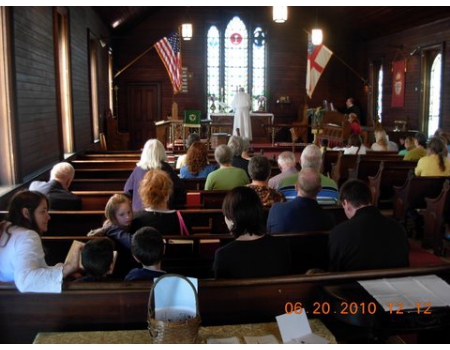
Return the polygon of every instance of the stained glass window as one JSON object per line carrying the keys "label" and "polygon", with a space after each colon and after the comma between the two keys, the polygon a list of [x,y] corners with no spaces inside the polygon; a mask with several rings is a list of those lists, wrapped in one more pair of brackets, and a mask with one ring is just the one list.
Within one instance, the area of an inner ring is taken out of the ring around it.
{"label": "stained glass window", "polygon": [[[240,17],[234,16],[227,24],[221,33],[217,25],[213,25],[209,28],[207,38],[207,92],[208,98],[207,105],[209,112],[219,112],[215,109],[219,107],[221,112],[228,112],[232,101],[240,86],[253,97],[264,95],[266,90],[266,49],[265,34],[261,27],[256,27],[252,33]],[[258,102],[254,99],[254,110]]]}

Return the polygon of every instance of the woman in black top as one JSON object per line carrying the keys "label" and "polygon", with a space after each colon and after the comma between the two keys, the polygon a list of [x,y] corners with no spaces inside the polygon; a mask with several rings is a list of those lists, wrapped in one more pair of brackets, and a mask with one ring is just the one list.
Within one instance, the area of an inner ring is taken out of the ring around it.
{"label": "woman in black top", "polygon": [[216,250],[213,269],[215,278],[239,278],[268,277],[289,274],[290,270],[290,255],[289,250],[284,239],[270,236],[265,233],[264,215],[261,201],[255,191],[247,187],[236,187],[226,195],[222,207],[226,223],[231,233],[236,240]]}

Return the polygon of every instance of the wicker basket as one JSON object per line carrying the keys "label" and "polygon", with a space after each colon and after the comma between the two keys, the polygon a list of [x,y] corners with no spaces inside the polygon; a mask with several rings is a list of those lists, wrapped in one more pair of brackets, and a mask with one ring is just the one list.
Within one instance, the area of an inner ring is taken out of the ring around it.
{"label": "wicker basket", "polygon": [[[199,312],[199,308],[198,295],[195,287],[189,279],[181,275],[173,274],[165,274],[155,281],[150,292],[148,304],[148,329],[151,337],[154,343],[163,344],[170,344],[179,343],[183,344],[196,343],[201,320]],[[195,297],[196,305],[196,316],[183,321],[161,321],[155,319],[155,312],[153,296],[155,288],[160,281],[168,277],[175,277],[184,280],[192,289]]]}

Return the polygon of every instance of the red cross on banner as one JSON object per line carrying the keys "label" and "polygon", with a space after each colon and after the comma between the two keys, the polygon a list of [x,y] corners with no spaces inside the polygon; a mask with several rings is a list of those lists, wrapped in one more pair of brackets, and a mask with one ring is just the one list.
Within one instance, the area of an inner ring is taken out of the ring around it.
{"label": "red cross on banner", "polygon": [[333,54],[333,52],[323,45],[313,45],[311,41],[311,37],[309,35],[308,40],[308,55],[307,64],[306,85],[306,89],[307,95],[311,98],[314,90],[321,75],[323,71],[329,60]]}

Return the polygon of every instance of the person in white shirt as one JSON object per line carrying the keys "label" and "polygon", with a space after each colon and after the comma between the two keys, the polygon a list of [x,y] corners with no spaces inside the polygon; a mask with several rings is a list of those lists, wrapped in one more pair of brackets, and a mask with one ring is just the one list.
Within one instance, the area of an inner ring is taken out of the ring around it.
{"label": "person in white shirt", "polygon": [[232,107],[235,113],[234,117],[233,130],[233,135],[236,131],[236,129],[239,129],[240,133],[238,136],[245,137],[252,141],[252,134],[250,116],[250,111],[252,107],[252,103],[251,98],[249,94],[245,93],[243,88],[240,88],[238,93],[235,97],[232,103]]}
{"label": "person in white shirt", "polygon": [[347,146],[348,147],[344,149],[344,154],[360,154],[365,155],[366,153],[366,147],[362,144],[362,140],[359,134],[351,134],[348,140]]}
{"label": "person in white shirt", "polygon": [[49,204],[46,196],[36,191],[23,191],[16,194],[11,201],[7,220],[0,223],[0,282],[14,282],[20,292],[37,292],[60,293],[63,279],[79,269],[79,251],[74,254],[72,259],[64,264],[60,263],[52,267],[46,264],[41,240],[41,236],[47,229],[50,218],[48,211]]}

